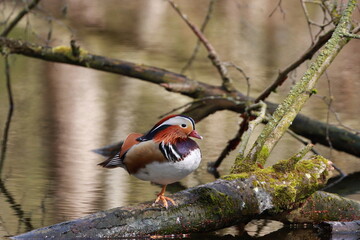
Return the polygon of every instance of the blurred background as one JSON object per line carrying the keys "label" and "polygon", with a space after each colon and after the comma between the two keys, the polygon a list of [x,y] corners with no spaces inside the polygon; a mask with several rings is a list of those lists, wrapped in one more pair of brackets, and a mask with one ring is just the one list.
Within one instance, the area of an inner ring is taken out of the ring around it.
{"label": "blurred background", "polygon": [[[129,132],[146,132],[159,120],[159,116],[193,100],[175,93],[171,93],[156,85],[135,79],[85,68],[43,61],[26,57],[13,55],[9,57],[12,88],[15,102],[15,108],[9,127],[6,149],[1,168],[0,201],[0,236],[19,234],[33,229],[80,217],[97,211],[145,201],[153,201],[161,187],[130,177],[124,169],[106,170],[96,165],[104,159],[90,150],[123,140]],[[71,39],[90,53],[180,72],[192,54],[197,39],[166,1],[160,0],[60,0],[42,0],[33,12],[25,17],[11,33],[9,37],[51,46],[68,45]],[[300,57],[311,44],[311,38],[300,2],[284,1],[279,9],[277,0],[230,0],[215,2],[210,20],[204,33],[213,45],[222,60],[232,62],[241,67],[250,78],[250,96],[255,97],[277,77],[279,71]],[[360,71],[359,42],[353,39],[340,53],[319,82],[317,95],[308,102],[302,112],[309,117],[336,125],[342,125],[359,131],[360,127]],[[197,130],[205,138],[198,142],[202,150],[203,160],[199,169],[179,183],[168,187],[169,193],[213,181],[215,177],[206,172],[207,162],[215,161],[227,142],[236,134],[240,117],[233,112],[223,111],[212,115],[197,124]],[[217,85],[222,84],[218,74],[207,57],[207,53],[202,46],[197,57],[185,75],[195,80]],[[360,171],[359,158],[317,145],[316,150],[332,161],[348,175]],[[200,26],[208,13],[209,0],[183,0],[177,2],[182,10],[196,26]],[[0,136],[4,139],[9,104],[4,71],[4,59],[0,57]],[[304,146],[287,133],[272,153],[269,164],[292,155]],[[302,75],[308,63],[304,63],[268,100],[280,103],[291,87]],[[10,21],[24,6],[24,1],[0,1],[0,22]],[[231,68],[231,73],[237,88],[246,95],[247,85],[243,75]],[[314,21],[322,21],[323,13],[316,4],[308,4],[308,11]],[[236,150],[224,161],[219,170],[221,175],[228,174],[236,154]],[[341,195],[360,200],[360,188],[355,177],[355,189],[341,191]],[[218,232],[238,234],[237,228],[233,227]],[[312,28],[314,36],[319,29]],[[331,99],[331,107],[325,102]]]}

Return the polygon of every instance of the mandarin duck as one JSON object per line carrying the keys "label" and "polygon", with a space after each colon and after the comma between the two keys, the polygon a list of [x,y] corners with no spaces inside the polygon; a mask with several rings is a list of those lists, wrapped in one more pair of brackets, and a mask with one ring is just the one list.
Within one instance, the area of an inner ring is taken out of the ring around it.
{"label": "mandarin duck", "polygon": [[145,134],[133,133],[129,134],[122,144],[120,149],[115,155],[97,165],[107,168],[113,168],[120,167],[125,169],[130,174],[141,180],[148,181],[162,185],[162,188],[155,201],[154,204],[159,202],[167,209],[169,200],[174,206],[176,201],[164,195],[167,185],[178,181],[185,177],[198,168],[201,160],[201,154],[200,149],[196,142],[189,137],[203,139],[195,129],[195,123],[193,119],[189,117],[181,115],[171,115],[159,121],[150,131]]}

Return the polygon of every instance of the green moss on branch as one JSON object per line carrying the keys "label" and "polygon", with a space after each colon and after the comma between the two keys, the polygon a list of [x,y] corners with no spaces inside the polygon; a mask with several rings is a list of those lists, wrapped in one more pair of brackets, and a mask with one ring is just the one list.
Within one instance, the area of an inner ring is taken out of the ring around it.
{"label": "green moss on branch", "polygon": [[251,178],[255,187],[262,188],[271,195],[273,208],[272,213],[282,212],[280,211],[292,209],[295,204],[301,200],[305,199],[319,189],[324,186],[329,176],[329,171],[331,168],[331,162],[321,156],[313,156],[312,158],[298,161],[294,166],[292,163],[292,159],[279,161],[280,162],[272,167],[264,168],[266,169],[257,168],[250,172],[244,173],[246,172],[224,176],[223,178],[227,180],[242,179],[246,179]]}

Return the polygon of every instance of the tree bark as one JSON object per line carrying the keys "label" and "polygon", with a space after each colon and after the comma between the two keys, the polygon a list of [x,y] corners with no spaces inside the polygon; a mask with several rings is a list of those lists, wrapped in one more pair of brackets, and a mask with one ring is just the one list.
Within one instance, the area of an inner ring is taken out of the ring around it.
{"label": "tree bark", "polygon": [[314,224],[326,221],[332,221],[345,222],[354,221],[360,219],[360,202],[338,196],[338,195],[321,191],[317,191],[308,198],[305,201],[301,203],[300,207],[288,212],[284,212],[276,216],[273,220],[278,220],[283,222],[294,223],[312,223]]}
{"label": "tree bark", "polygon": [[335,233],[337,235],[341,235],[338,237],[334,237],[331,239],[359,239],[360,225],[360,221],[354,221],[350,222],[324,222],[316,226],[318,228],[324,231]]}
{"label": "tree bark", "polygon": [[301,160],[295,165],[293,170],[286,174],[274,168],[260,169],[251,173],[239,175],[230,175],[225,179],[220,179],[214,182],[182,191],[171,196],[176,202],[177,206],[171,206],[167,209],[157,206],[153,206],[150,201],[133,206],[121,207],[100,212],[78,219],[35,230],[12,238],[16,239],[29,238],[35,239],[48,238],[74,238],[78,237],[89,238],[106,238],[147,236],[155,234],[168,234],[202,232],[212,231],[240,223],[245,223],[259,216],[275,216],[282,212],[291,210],[300,201],[304,200],[317,189],[324,185],[328,178],[328,173],[331,167],[330,162],[319,156],[306,160]]}

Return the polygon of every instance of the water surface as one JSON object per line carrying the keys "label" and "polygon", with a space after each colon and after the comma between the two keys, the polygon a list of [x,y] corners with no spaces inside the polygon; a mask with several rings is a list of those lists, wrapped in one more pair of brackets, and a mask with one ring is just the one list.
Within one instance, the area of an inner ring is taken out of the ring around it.
{"label": "water surface", "polygon": [[[104,159],[90,150],[121,140],[130,132],[146,132],[157,121],[159,116],[193,100],[184,96],[168,92],[158,86],[140,80],[69,65],[46,62],[20,56],[10,56],[12,86],[15,100],[15,108],[9,129],[6,153],[1,171],[0,198],[0,236],[19,234],[37,228],[80,217],[97,211],[130,204],[153,200],[160,187],[131,177],[122,169],[105,170],[96,165]],[[179,72],[191,55],[196,42],[195,37],[165,1],[127,0],[114,1],[68,1],[68,15],[64,20],[59,11],[63,5],[62,1],[44,1],[40,7],[58,17],[53,23],[51,45],[68,45],[69,39],[73,36],[81,46],[92,53],[162,68]],[[302,54],[311,44],[306,24],[299,5],[284,3],[285,17],[278,11],[270,18],[269,14],[278,3],[274,1],[220,1],[216,3],[212,18],[205,33],[223,59],[240,65],[250,78],[251,88],[250,95],[255,97],[270,83],[274,80],[278,72]],[[355,129],[359,129],[360,75],[358,54],[360,46],[358,42],[352,41],[341,52],[318,85],[319,95],[310,100],[302,112],[316,119],[326,121],[328,110],[321,97],[329,98],[328,82],[331,82],[331,94],[334,100],[332,108],[336,111],[344,124]],[[213,181],[214,177],[206,172],[207,163],[215,160],[230,138],[234,136],[240,119],[237,114],[225,111],[212,115],[197,124],[198,131],[205,139],[199,142],[203,155],[203,161],[199,169],[179,183],[168,187],[168,193]],[[202,48],[200,54],[186,75],[196,80],[219,85],[220,80]],[[333,161],[346,173],[360,171],[359,158],[317,146],[319,152]],[[289,135],[285,135],[272,154],[270,162],[289,157],[303,146]],[[181,7],[196,25],[200,25],[206,14],[208,1],[192,1],[186,0],[181,2]],[[8,106],[4,73],[0,73],[0,136],[4,135]],[[31,30],[41,37],[47,36],[50,26],[41,14],[28,20],[32,23]],[[305,67],[301,67],[269,100],[279,103],[293,84],[301,75]],[[242,75],[230,69],[237,87],[245,93],[247,85]],[[228,173],[236,152],[233,152],[220,167],[220,174]],[[23,39],[26,24],[22,23],[11,37]],[[241,234],[239,228],[233,227],[218,233],[236,235]],[[360,201],[360,188],[344,195]],[[320,19],[322,14],[313,8],[315,18]],[[330,123],[339,124],[331,114]],[[3,70],[4,63],[1,57],[0,65]],[[254,230],[248,226],[249,234]]]}

